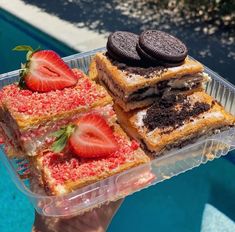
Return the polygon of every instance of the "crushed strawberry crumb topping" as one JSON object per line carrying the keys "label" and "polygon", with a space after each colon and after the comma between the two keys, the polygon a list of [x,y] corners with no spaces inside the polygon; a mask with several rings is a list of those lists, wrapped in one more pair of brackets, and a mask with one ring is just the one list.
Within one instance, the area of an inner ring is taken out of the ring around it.
{"label": "crushed strawberry crumb topping", "polygon": [[4,137],[3,132],[1,126],[0,128],[0,145],[4,143]]}
{"label": "crushed strawberry crumb topping", "polygon": [[45,154],[41,157],[42,159],[43,168],[49,169],[55,185],[63,184],[67,181],[75,181],[79,179],[100,175],[103,173],[111,171],[126,163],[135,161],[139,158],[134,151],[136,150],[136,147],[133,148],[132,143],[124,137],[114,135],[119,146],[118,150],[107,157],[103,158],[89,159],[80,158],[72,154],[58,153],[49,152]]}
{"label": "crushed strawberry crumb topping", "polygon": [[73,110],[80,106],[88,107],[94,103],[98,99],[103,98],[107,95],[106,91],[98,89],[96,85],[89,78],[84,75],[83,77],[79,78],[76,86],[71,88],[65,88],[62,90],[57,90],[44,93],[33,92],[29,90],[24,90],[20,89],[16,83],[4,87],[0,93],[0,100],[5,103],[12,113],[26,117],[29,116],[41,116],[52,115],[67,111]]}
{"label": "crushed strawberry crumb topping", "polygon": [[131,145],[132,149],[136,150],[137,149],[141,146],[139,144],[136,140],[132,140],[131,143]]}

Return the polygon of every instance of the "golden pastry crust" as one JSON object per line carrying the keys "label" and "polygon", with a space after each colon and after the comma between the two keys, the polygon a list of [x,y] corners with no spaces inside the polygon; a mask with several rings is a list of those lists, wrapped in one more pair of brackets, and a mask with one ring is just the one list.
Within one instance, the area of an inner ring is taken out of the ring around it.
{"label": "golden pastry crust", "polygon": [[[48,154],[45,152],[42,154],[35,157],[30,158],[33,166],[36,167],[39,172],[42,176],[43,183],[46,188],[48,193],[54,195],[62,195],[82,187],[98,181],[104,179],[108,177],[124,171],[130,168],[146,163],[150,161],[149,157],[139,148],[133,151],[133,154],[126,154],[133,158],[131,158],[124,163],[113,169],[109,169],[109,171],[105,170],[96,174],[80,178],[75,180],[69,179],[59,184],[54,184],[56,179],[52,177],[50,166],[44,163],[46,158]],[[126,143],[130,143],[130,140],[120,127],[115,123],[114,128],[115,134],[124,138]],[[94,161],[94,166],[99,165],[99,161]],[[63,162],[70,162],[68,159]],[[106,162],[104,157],[102,162]],[[92,160],[86,162],[93,162]],[[80,164],[84,166],[84,163]],[[53,159],[51,160],[56,162]]]}
{"label": "golden pastry crust", "polygon": [[[7,106],[4,106],[3,109],[4,112],[9,113],[16,123],[20,130],[21,131],[27,130],[36,125],[45,124],[46,122],[53,121],[51,120],[56,121],[64,118],[68,118],[72,116],[73,115],[78,114],[82,112],[86,112],[87,111],[86,107],[81,106],[77,108],[70,111],[63,112],[56,114],[45,115],[33,117],[27,117],[27,120],[19,115],[12,112],[11,108],[7,108]],[[99,107],[105,106],[113,102],[112,101],[111,96],[107,95],[103,98],[98,100],[91,105],[90,106],[89,110]],[[96,89],[102,91],[104,90],[100,86]]]}
{"label": "golden pastry crust", "polygon": [[[68,118],[76,114],[90,110],[99,107],[105,106],[112,103],[112,99],[105,89],[105,88],[97,84],[91,80],[84,74],[83,77],[78,80],[77,86],[59,91],[52,91],[52,94],[48,93],[33,93],[36,101],[31,100],[30,96],[19,96],[22,93],[17,89],[18,87],[14,84],[9,86],[9,90],[12,86],[13,91],[17,91],[19,92],[18,96],[20,100],[30,101],[31,107],[25,113],[23,107],[27,108],[28,102],[24,102],[24,106],[19,106],[18,99],[13,97],[8,97],[7,95],[1,99],[0,115],[3,119],[6,115],[19,129],[21,131],[27,130],[35,126],[47,123],[47,122],[60,120],[61,119]],[[75,106],[70,107],[69,105],[57,110],[53,105],[57,105],[58,109],[69,97],[71,99],[81,99],[81,104],[80,102],[72,104]],[[47,108],[46,101],[48,101],[48,110],[44,112],[34,113],[34,109],[38,111],[44,109],[43,105],[44,103]],[[63,96],[63,100],[59,99],[62,94]],[[41,104],[42,104],[42,107],[36,107]],[[31,110],[33,113],[27,113]],[[87,87],[87,91],[83,89]],[[36,94],[39,95],[35,97]],[[17,105],[17,108],[14,106]],[[68,98],[66,98],[67,94]]]}
{"label": "golden pastry crust", "polygon": [[96,66],[96,62],[95,58],[92,58],[91,62],[89,66],[88,75],[89,76],[91,80],[96,81],[97,81],[98,77],[98,71]]}
{"label": "golden pastry crust", "polygon": [[[136,78],[127,78],[125,71],[120,70],[117,66],[113,65],[107,57],[102,53],[97,53],[92,64],[91,70],[94,69],[94,60],[96,64],[96,72],[102,70],[111,78],[113,82],[123,90],[125,94],[129,94],[141,88],[148,86],[152,86],[161,81],[168,80],[172,78],[177,78],[182,76],[189,75],[197,73],[202,72],[204,69],[203,65],[197,61],[191,59],[187,57],[182,65],[175,67],[167,68],[167,70],[162,72],[154,77],[150,78],[144,78],[143,76],[137,75]],[[93,71],[92,76],[96,73]]]}
{"label": "golden pastry crust", "polygon": [[140,123],[141,118],[146,113],[147,108],[130,112],[124,112],[121,108],[116,105],[114,107],[116,113],[119,121],[122,126],[126,129],[127,133],[136,139],[142,142],[146,146],[149,151],[158,153],[159,154],[165,149],[170,146],[179,144],[179,143],[188,139],[191,139],[197,135],[207,134],[210,131],[216,129],[220,129],[227,126],[235,126],[235,117],[225,111],[223,107],[210,96],[203,92],[197,92],[187,97],[192,102],[201,102],[210,104],[211,108],[207,111],[202,113],[198,116],[184,122],[183,125],[178,128],[172,130],[168,133],[161,133],[165,130],[171,128],[156,128],[150,132],[143,123]]}

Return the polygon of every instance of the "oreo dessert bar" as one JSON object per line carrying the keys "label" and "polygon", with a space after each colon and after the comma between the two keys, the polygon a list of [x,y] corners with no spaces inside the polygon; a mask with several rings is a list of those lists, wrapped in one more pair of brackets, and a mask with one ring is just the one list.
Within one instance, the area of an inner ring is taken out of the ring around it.
{"label": "oreo dessert bar", "polygon": [[235,118],[224,110],[224,108],[211,97],[204,92],[196,92],[189,95],[172,96],[166,99],[162,99],[154,103],[152,106],[130,112],[124,112],[117,104],[115,107],[119,122],[130,135],[141,142],[145,150],[158,155],[171,148],[180,148],[188,143],[192,143],[197,138],[203,136],[208,136],[219,131],[235,125]]}
{"label": "oreo dessert bar", "polygon": [[175,95],[189,93],[202,90],[204,85],[209,79],[208,75],[203,72],[203,65],[187,56],[187,47],[178,39],[162,31],[151,30],[143,32],[140,36],[129,32],[118,31],[111,34],[108,39],[107,46],[107,52],[103,53],[97,53],[92,62],[90,67],[89,74],[93,79],[98,78],[99,82],[105,85],[113,97],[115,102],[125,111],[147,106],[153,103],[154,99],[171,95]]}

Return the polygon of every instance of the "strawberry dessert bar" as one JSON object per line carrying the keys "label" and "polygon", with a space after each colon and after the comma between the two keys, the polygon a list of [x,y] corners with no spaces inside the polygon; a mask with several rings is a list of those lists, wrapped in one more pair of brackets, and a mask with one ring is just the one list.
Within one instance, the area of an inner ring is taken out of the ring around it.
{"label": "strawberry dessert bar", "polygon": [[35,51],[27,47],[17,47],[18,50],[28,49],[27,60],[26,64],[22,66],[21,77],[19,83],[14,83],[3,88],[0,93],[0,123],[5,141],[12,149],[8,150],[9,155],[28,155],[32,156],[37,154],[37,151],[47,147],[53,141],[53,137],[52,133],[62,127],[78,119],[83,114],[87,112],[99,112],[110,121],[115,121],[115,115],[112,108],[112,100],[104,88],[96,84],[92,81],[83,73],[77,69],[71,70],[55,52],[49,50]]}
{"label": "strawberry dessert bar", "polygon": [[[112,107],[112,100],[105,89],[94,82],[78,69],[71,70],[55,52],[46,50],[42,51],[34,51],[29,47],[16,47],[17,50],[28,50],[26,64],[22,66],[21,77],[19,83],[14,83],[3,88],[0,93],[0,129],[4,137],[5,148],[8,155],[16,156],[20,154],[27,155],[32,173],[38,173],[38,179],[42,184],[48,195],[62,195],[130,168],[149,162],[149,158],[141,149],[136,141],[131,141],[116,122],[116,116]],[[139,185],[151,180],[152,176],[148,167],[137,181]]]}
{"label": "strawberry dessert bar", "polygon": [[[53,145],[53,149],[31,158],[31,166],[36,167],[42,177],[42,183],[48,195],[63,195],[76,189],[106,178],[133,167],[146,163],[150,160],[141,149],[136,141],[130,140],[117,123],[110,124],[100,113],[88,113],[76,121],[76,123],[60,130],[57,133],[57,139]],[[150,169],[148,167],[137,173],[135,179],[138,185],[142,185],[147,183],[155,177],[150,173]]]}

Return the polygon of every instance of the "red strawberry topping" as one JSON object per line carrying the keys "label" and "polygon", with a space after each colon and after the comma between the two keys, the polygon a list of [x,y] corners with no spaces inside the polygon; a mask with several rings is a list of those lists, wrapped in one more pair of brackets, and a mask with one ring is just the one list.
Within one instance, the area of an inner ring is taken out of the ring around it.
{"label": "red strawberry topping", "polygon": [[31,57],[28,66],[28,70],[24,76],[24,80],[28,88],[34,91],[43,92],[48,92],[52,90],[62,89],[66,87],[70,87],[76,85],[77,81],[77,77],[69,67],[65,63],[54,51],[48,50],[43,50],[34,53]]}
{"label": "red strawberry topping", "polygon": [[[42,92],[48,92],[54,90],[59,90],[63,89],[67,87],[71,87],[76,85],[79,75],[74,74],[74,73],[70,68],[61,58],[58,54],[51,50],[34,50],[29,46],[22,45],[24,46],[18,46],[13,50],[20,51],[28,51],[27,56],[27,62],[22,66],[21,77],[20,83],[21,87],[26,87],[33,91]],[[80,76],[82,76],[81,72]]]}
{"label": "red strawberry topping", "polygon": [[69,138],[69,142],[70,146],[74,153],[81,157],[87,158],[91,158],[104,157],[114,152],[118,149],[118,146],[114,136],[112,130],[103,117],[97,114],[87,114],[79,119],[76,124],[75,130]]}
{"label": "red strawberry topping", "polygon": [[135,140],[133,140],[132,139],[131,144],[132,149],[136,150],[140,147],[139,143]]}

